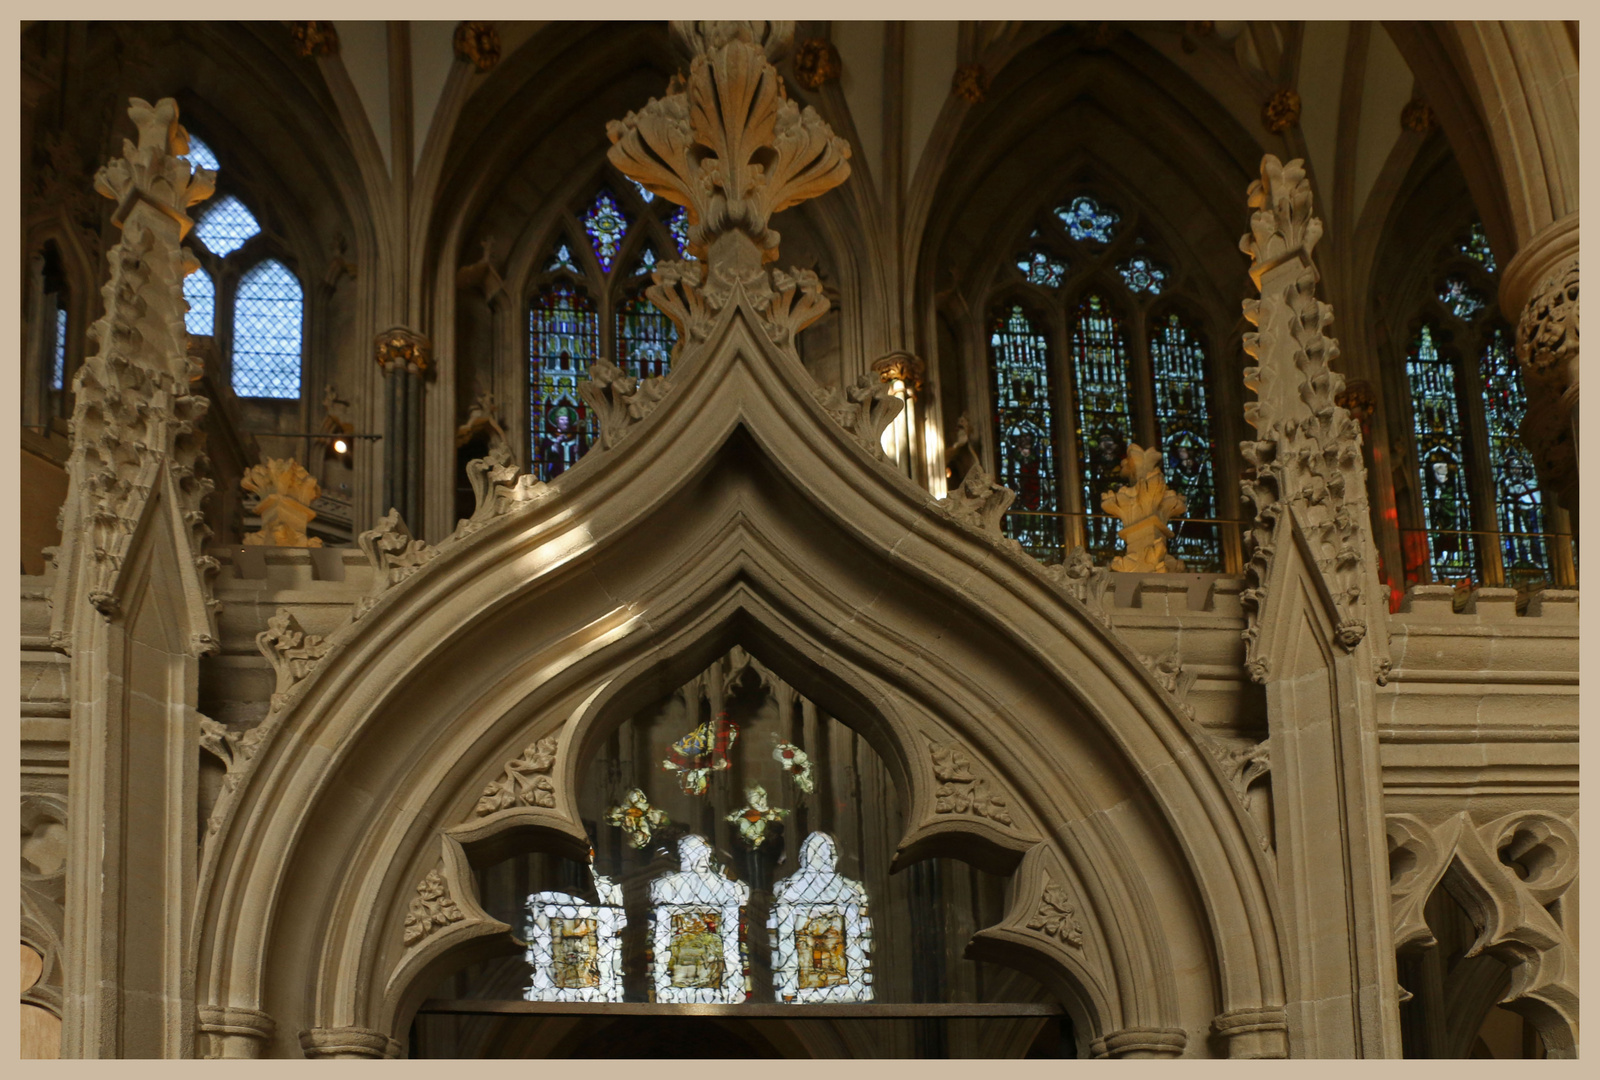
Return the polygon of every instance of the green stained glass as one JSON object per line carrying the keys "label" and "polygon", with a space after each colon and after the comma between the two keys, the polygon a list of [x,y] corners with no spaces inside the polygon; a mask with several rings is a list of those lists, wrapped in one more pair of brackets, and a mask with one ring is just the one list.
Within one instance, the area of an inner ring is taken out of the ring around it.
{"label": "green stained glass", "polygon": [[1457,374],[1454,364],[1439,352],[1436,329],[1425,323],[1414,340],[1407,358],[1407,372],[1413,403],[1414,431],[1419,470],[1420,493],[1429,550],[1428,564],[1436,583],[1450,583],[1475,578],[1477,563],[1465,463],[1462,420],[1459,407]]}
{"label": "green stained glass", "polygon": [[588,368],[599,355],[599,319],[591,300],[573,286],[563,282],[546,286],[530,306],[530,407],[533,472],[539,479],[549,481],[571,467],[587,449],[593,436],[592,424],[577,389],[579,381],[587,377]]}
{"label": "green stained glass", "polygon": [[[1047,338],[1037,331],[1019,304],[996,313],[990,330],[990,361],[993,378],[998,480],[1017,494],[1005,519],[1007,534],[1023,545],[1034,557],[1053,562],[1061,559],[1063,539],[1062,518],[1050,515],[1060,512],[1054,445],[1055,439]],[[952,485],[964,478],[951,477]]]}
{"label": "green stained glass", "polygon": [[1519,366],[1513,354],[1512,332],[1506,327],[1496,327],[1483,351],[1480,368],[1483,384],[1490,465],[1495,487],[1496,525],[1501,534],[1500,548],[1508,584],[1544,580],[1551,561],[1548,545],[1541,533],[1544,527],[1544,514],[1532,457],[1518,433],[1527,408]]}
{"label": "green stained glass", "polygon": [[[1201,343],[1177,314],[1171,313],[1156,323],[1151,341],[1158,437],[1163,451],[1165,477],[1169,485],[1186,497],[1186,518],[1217,518],[1214,469],[1215,451],[1206,382],[1206,357]],[[1169,547],[1191,572],[1221,572],[1224,567],[1219,525],[1184,521]]]}
{"label": "green stained glass", "polygon": [[[1124,481],[1119,471],[1132,431],[1129,384],[1129,352],[1125,325],[1105,299],[1091,293],[1080,303],[1070,343],[1073,379],[1077,397],[1077,431],[1084,482],[1085,506],[1091,515],[1100,513],[1102,492],[1120,487]],[[1091,516],[1087,522],[1087,549],[1103,562],[1116,551],[1118,522]]]}

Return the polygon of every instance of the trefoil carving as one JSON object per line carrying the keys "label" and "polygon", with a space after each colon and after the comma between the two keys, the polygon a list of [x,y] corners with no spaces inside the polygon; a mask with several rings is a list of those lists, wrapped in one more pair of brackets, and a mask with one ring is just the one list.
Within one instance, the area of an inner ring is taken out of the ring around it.
{"label": "trefoil carving", "polygon": [[434,868],[416,886],[416,896],[411,900],[404,924],[404,942],[407,947],[414,946],[436,931],[466,917],[450,894],[448,884],[441,871]]}

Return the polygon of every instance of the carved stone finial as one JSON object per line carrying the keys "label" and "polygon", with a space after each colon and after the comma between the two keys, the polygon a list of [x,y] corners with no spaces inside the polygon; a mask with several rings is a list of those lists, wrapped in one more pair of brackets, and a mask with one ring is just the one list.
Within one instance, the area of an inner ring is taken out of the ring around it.
{"label": "carved stone finial", "polygon": [[829,40],[822,38],[810,38],[800,43],[797,47],[792,61],[796,80],[808,89],[814,91],[829,82],[838,80],[842,73],[842,64],[837,51]]}
{"label": "carved stone finial", "polygon": [[1298,123],[1301,113],[1301,99],[1297,92],[1290,88],[1281,88],[1272,94],[1262,106],[1262,123],[1271,133],[1281,133]]}
{"label": "carved stone finial", "polygon": [[261,530],[243,536],[243,544],[288,547],[322,547],[322,539],[307,536],[305,529],[308,523],[317,516],[311,505],[321,494],[320,485],[296,459],[271,459],[251,467],[241,479],[241,487],[261,498],[255,510],[261,521]]}
{"label": "carved stone finial", "polygon": [[336,29],[330,21],[297,21],[290,24],[291,33],[297,55],[307,57],[337,55],[339,51],[339,40]]}
{"label": "carved stone finial", "polygon": [[974,464],[958,487],[936,504],[947,511],[957,520],[973,526],[995,537],[1002,536],[1000,521],[1015,498],[1015,493],[997,482],[980,464]]}
{"label": "carved stone finial", "polygon": [[438,549],[412,537],[398,510],[393,508],[371,529],[358,534],[357,544],[366,555],[373,570],[373,582],[369,592],[356,603],[352,616],[358,620],[371,610],[388,590],[403,581],[439,553]]}
{"label": "carved stone finial", "polygon": [[416,887],[416,896],[410,903],[404,923],[403,937],[407,947],[414,946],[439,929],[464,919],[465,915],[450,894],[448,884],[439,869],[429,871]]}
{"label": "carved stone finial", "polygon": [[1161,466],[1161,455],[1159,449],[1130,444],[1119,471],[1130,481],[1129,485],[1103,494],[1102,509],[1120,520],[1124,526],[1118,534],[1125,544],[1125,553],[1111,560],[1111,570],[1121,572],[1183,572],[1183,563],[1167,552],[1167,540],[1173,536],[1167,523],[1187,510],[1185,497],[1167,486]]}
{"label": "carved stone finial", "polygon": [[458,24],[453,41],[456,58],[472,63],[479,72],[487,72],[497,64],[501,56],[501,45],[497,28],[490,22],[469,21]]}
{"label": "carved stone finial", "polygon": [[266,630],[256,636],[257,648],[273,667],[276,677],[275,688],[270,700],[269,716],[281,708],[290,690],[306,677],[330,647],[323,635],[308,634],[288,608],[280,607],[268,623]]}
{"label": "carved stone finial", "polygon": [[863,374],[849,387],[830,386],[813,388],[813,397],[831,417],[880,460],[887,459],[882,447],[882,434],[905,407],[905,402],[891,393],[888,386],[880,379]]}
{"label": "carved stone finial", "polygon": [[990,79],[984,65],[976,63],[958,65],[952,77],[951,92],[970,104],[981,104],[986,98],[990,83]]}

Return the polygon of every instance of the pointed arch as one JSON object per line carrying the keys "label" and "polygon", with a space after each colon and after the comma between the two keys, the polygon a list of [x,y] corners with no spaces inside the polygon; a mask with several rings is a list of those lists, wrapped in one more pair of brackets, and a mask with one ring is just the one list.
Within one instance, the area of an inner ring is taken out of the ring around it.
{"label": "pointed arch", "polygon": [[239,397],[297,399],[300,395],[302,369],[303,293],[298,277],[278,259],[265,259],[241,276],[235,295],[232,346],[232,387]]}

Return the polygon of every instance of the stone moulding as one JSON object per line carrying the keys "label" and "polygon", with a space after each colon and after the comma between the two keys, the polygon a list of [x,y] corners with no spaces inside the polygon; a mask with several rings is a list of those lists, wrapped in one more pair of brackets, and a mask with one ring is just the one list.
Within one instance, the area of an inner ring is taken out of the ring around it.
{"label": "stone moulding", "polygon": [[1125,1029],[1091,1041],[1091,1056],[1098,1059],[1129,1057],[1136,1055],[1147,1057],[1180,1057],[1187,1045],[1187,1034],[1182,1028],[1154,1028],[1150,1029]]}
{"label": "stone moulding", "polygon": [[299,1043],[307,1059],[391,1059],[400,1057],[401,1043],[381,1032],[353,1026],[330,1028],[315,1028],[299,1032]]}
{"label": "stone moulding", "polygon": [[276,1024],[272,1017],[257,1009],[231,1006],[199,1005],[198,1010],[198,1031],[206,1044],[202,1056],[208,1059],[259,1058],[276,1031]]}
{"label": "stone moulding", "polygon": [[1213,1019],[1212,1028],[1219,1036],[1227,1040],[1229,1057],[1237,1059],[1279,1059],[1288,1057],[1286,1011],[1281,1005],[1235,1009],[1219,1014]]}

